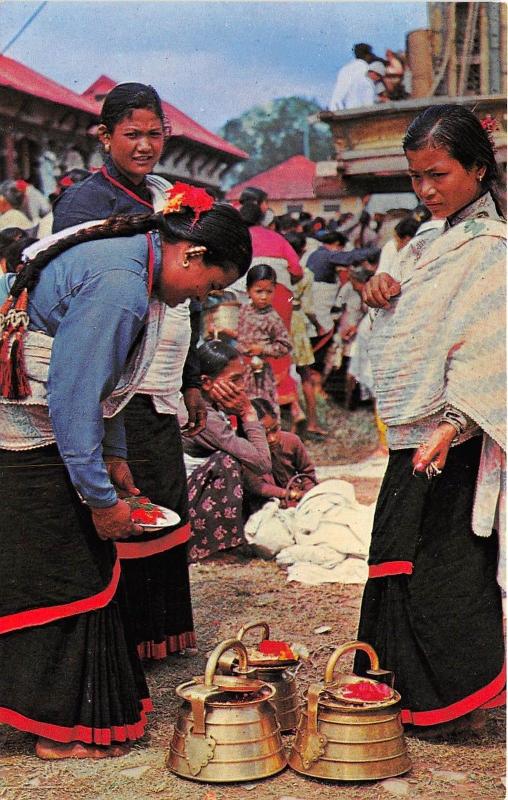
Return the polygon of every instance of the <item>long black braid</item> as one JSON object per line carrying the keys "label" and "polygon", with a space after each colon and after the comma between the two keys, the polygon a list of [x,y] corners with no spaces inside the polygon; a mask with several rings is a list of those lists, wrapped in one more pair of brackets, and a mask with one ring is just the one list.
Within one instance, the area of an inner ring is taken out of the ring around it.
{"label": "long black braid", "polygon": [[218,265],[227,270],[236,270],[239,276],[244,275],[250,264],[252,253],[251,241],[247,226],[241,219],[239,214],[230,204],[217,202],[211,210],[202,214],[197,222],[191,209],[164,215],[162,213],[113,216],[96,225],[86,227],[58,240],[21,265],[10,291],[11,295],[16,299],[25,288],[30,292],[37,284],[42,270],[51,260],[72,247],[87,242],[107,238],[132,236],[158,230],[165,241],[174,242],[183,240],[206,246],[207,250],[204,256],[205,263]]}
{"label": "long black braid", "polygon": [[17,276],[10,290],[11,296],[18,297],[25,288],[30,292],[38,283],[41,272],[48,263],[63,252],[77,245],[90,241],[121,236],[131,236],[157,229],[157,218],[161,222],[161,215],[153,214],[142,214],[133,216],[118,215],[107,219],[97,225],[81,229],[67,236],[57,240],[46,249],[39,252],[33,258],[21,263]]}

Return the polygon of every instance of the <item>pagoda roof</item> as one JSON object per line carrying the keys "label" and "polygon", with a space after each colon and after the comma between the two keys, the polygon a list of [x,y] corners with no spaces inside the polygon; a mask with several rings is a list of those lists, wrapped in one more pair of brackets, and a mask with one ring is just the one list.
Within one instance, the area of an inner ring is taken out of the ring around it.
{"label": "pagoda roof", "polygon": [[85,96],[78,94],[28,67],[24,64],[1,54],[0,59],[0,85],[41,99],[83,111],[95,117],[97,116],[97,105]]}
{"label": "pagoda roof", "polygon": [[293,200],[315,197],[314,184],[316,173],[316,163],[302,155],[296,155],[270,169],[253,176],[249,179],[233,186],[227,193],[227,199],[232,201],[239,200],[242,191],[249,186],[254,186],[265,191],[270,200]]}

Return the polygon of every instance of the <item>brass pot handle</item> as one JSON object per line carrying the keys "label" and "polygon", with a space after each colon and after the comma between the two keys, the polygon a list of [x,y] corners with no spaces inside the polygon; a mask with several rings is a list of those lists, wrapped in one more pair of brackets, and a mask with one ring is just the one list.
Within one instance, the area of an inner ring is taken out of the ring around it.
{"label": "brass pot handle", "polygon": [[330,684],[334,682],[334,670],[338,660],[346,653],[351,651],[362,650],[368,655],[370,659],[371,669],[375,670],[379,669],[379,660],[376,652],[372,646],[364,642],[356,640],[347,643],[337,648],[331,655],[327,663],[325,671],[325,684]]}
{"label": "brass pot handle", "polygon": [[318,725],[318,713],[319,699],[321,695],[325,690],[324,684],[311,684],[307,692],[307,726],[302,729],[302,736],[299,748],[300,758],[305,769],[309,769],[311,765],[322,757],[325,753],[327,743],[327,739],[326,735],[319,732]]}
{"label": "brass pot handle", "polygon": [[269,625],[264,621],[261,621],[244,624],[239,630],[237,634],[237,639],[241,641],[247,632],[256,628],[262,628],[264,632],[264,637],[259,641],[262,641],[269,638],[270,632]]}
{"label": "brass pot handle", "polygon": [[246,648],[239,639],[231,638],[222,642],[215,647],[208,659],[205,670],[204,679],[204,687],[213,687],[213,681],[220,657],[229,649],[233,649],[238,653],[239,659],[239,671],[248,671],[248,660]]}

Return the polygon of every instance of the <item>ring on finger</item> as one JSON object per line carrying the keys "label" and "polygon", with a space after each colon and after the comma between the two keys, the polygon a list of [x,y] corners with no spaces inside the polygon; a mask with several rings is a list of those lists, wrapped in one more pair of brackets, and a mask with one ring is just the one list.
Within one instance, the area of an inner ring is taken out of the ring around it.
{"label": "ring on finger", "polygon": [[438,467],[436,461],[431,461],[425,470],[427,477],[429,480],[438,475],[442,474],[442,470]]}

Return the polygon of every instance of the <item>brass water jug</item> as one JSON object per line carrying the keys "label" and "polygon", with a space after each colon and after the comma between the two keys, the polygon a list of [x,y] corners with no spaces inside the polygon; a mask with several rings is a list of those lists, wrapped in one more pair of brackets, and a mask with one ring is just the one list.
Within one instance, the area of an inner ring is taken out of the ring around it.
{"label": "brass water jug", "polygon": [[[286,732],[296,730],[300,716],[301,704],[297,691],[295,671],[299,664],[299,656],[289,659],[282,659],[275,656],[264,656],[254,647],[247,647],[248,666],[255,669],[252,674],[254,678],[271,684],[275,689],[275,694],[271,702],[275,708],[281,731]],[[262,628],[263,634],[260,641],[269,640],[270,636],[269,626],[265,621],[248,623],[241,627],[237,634],[237,639],[243,641],[245,634],[249,631]],[[225,674],[234,674],[238,664],[237,657],[231,653],[227,653],[219,661],[219,669]]]}
{"label": "brass water jug", "polygon": [[[312,684],[307,691],[306,701],[289,759],[289,765],[296,771],[305,775],[330,780],[353,781],[385,779],[407,772],[411,766],[404,737],[399,708],[400,696],[389,684],[393,683],[393,673],[380,669],[377,654],[371,646],[362,642],[354,641],[337,648],[331,656],[326,666],[324,683]],[[379,687],[381,681],[350,674],[334,678],[334,669],[340,657],[346,653],[358,649],[362,650],[369,655],[371,667],[367,674],[382,679],[381,683],[388,683],[385,699],[366,701],[348,698],[353,684],[363,682]]]}
{"label": "brass water jug", "polygon": [[[247,653],[243,643],[236,639],[228,639],[217,646],[209,657],[204,674],[178,686],[175,693],[184,700],[176,723],[167,759],[167,766],[179,776],[202,782],[225,782],[250,781],[270,776],[284,769],[287,763],[278,723],[270,701],[275,693],[274,688],[262,681],[254,679],[248,666]],[[239,663],[236,675],[216,675],[219,658],[231,648],[238,654]]]}

